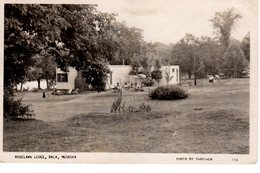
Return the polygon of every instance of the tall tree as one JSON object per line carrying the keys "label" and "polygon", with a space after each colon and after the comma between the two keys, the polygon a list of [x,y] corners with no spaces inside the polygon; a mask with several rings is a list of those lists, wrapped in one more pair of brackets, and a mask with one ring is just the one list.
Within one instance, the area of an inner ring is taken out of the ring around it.
{"label": "tall tree", "polygon": [[172,47],[173,46],[165,44],[158,42],[156,42],[152,44],[153,48],[155,52],[156,58],[159,58],[162,64],[163,65],[167,65],[176,63],[175,62],[175,61],[171,59],[171,55]]}
{"label": "tall tree", "polygon": [[153,78],[156,82],[157,80],[158,86],[159,84],[159,83],[162,78],[162,74],[160,61],[157,59],[155,60],[154,69],[151,74],[152,80]]}
{"label": "tall tree", "polygon": [[158,57],[157,56],[152,43],[143,42],[142,45],[141,50],[142,50],[139,56],[140,57],[137,57],[139,61],[142,68],[142,73],[143,73],[150,77],[151,69],[151,68],[153,65],[154,60]]}
{"label": "tall tree", "polygon": [[49,55],[45,56],[43,56],[41,67],[43,72],[42,77],[46,82],[47,87],[48,89],[55,83],[56,75],[56,64],[53,57]]}
{"label": "tall tree", "polygon": [[170,68],[166,68],[164,71],[164,73],[165,77],[164,75],[166,82],[167,86],[172,79],[173,79],[173,75],[171,75],[170,70]]}
{"label": "tall tree", "polygon": [[214,17],[211,19],[210,20],[212,23],[217,35],[218,35],[219,38],[225,50],[228,48],[230,42],[231,36],[231,34],[235,27],[236,22],[242,17],[239,13],[235,12],[235,10],[234,8],[230,8],[226,10],[221,12],[216,12]]}
{"label": "tall tree", "polygon": [[4,88],[5,92],[4,99],[5,103],[10,103],[14,85],[23,81],[27,76],[29,70],[36,64],[37,60],[32,57],[43,50],[45,50],[54,57],[58,67],[65,70],[68,65],[74,67],[78,70],[82,70],[83,75],[88,83],[98,90],[104,90],[104,81],[106,80],[108,69],[106,63],[113,58],[118,49],[115,45],[115,34],[112,30],[112,23],[115,19],[113,14],[104,13],[100,12],[96,9],[96,5],[51,5],[29,4],[5,4],[4,33]]}
{"label": "tall tree", "polygon": [[67,22],[57,17],[56,12],[59,11],[60,6],[58,5],[54,6],[50,5],[16,4],[5,4],[4,9],[4,79],[4,114],[7,118],[8,115],[13,116],[21,116],[28,113],[24,110],[28,110],[28,106],[23,105],[20,100],[16,100],[12,97],[14,86],[18,83],[22,83],[30,76],[29,70],[35,65],[36,61],[32,57],[46,47],[52,46],[51,44],[54,40],[58,38],[59,33],[62,28],[66,28],[69,24]]}
{"label": "tall tree", "polygon": [[133,60],[131,63],[131,68],[132,68],[130,72],[129,71],[129,75],[137,75],[139,72],[140,64],[138,60]]}
{"label": "tall tree", "polygon": [[143,35],[142,30],[139,29],[134,27],[128,27],[125,22],[115,22],[113,23],[113,27],[112,29],[115,34],[115,40],[116,38],[118,48],[119,48],[117,53],[116,58],[112,59],[110,63],[114,65],[120,64],[121,65],[129,65],[133,60],[135,57],[136,56],[140,56],[141,52],[141,48],[143,40]]}
{"label": "tall tree", "polygon": [[61,16],[63,16],[71,25],[66,29],[62,30],[61,37],[62,43],[64,43],[63,49],[67,49],[67,53],[63,56],[58,55],[56,59],[58,65],[64,70],[64,66],[69,65],[76,68],[78,70],[82,71],[83,77],[85,77],[87,83],[97,90],[100,91],[105,89],[105,83],[109,70],[107,65],[109,61],[113,59],[118,49],[115,38],[116,38],[115,33],[113,30],[113,23],[115,19],[114,14],[102,13],[96,10],[96,5],[62,5],[63,9],[61,12]]}
{"label": "tall tree", "polygon": [[241,43],[237,40],[232,40],[225,54],[225,74],[230,77],[237,77],[241,76],[248,65],[248,61],[247,61],[241,48]]}
{"label": "tall tree", "polygon": [[220,70],[221,64],[223,57],[223,50],[221,45],[220,47],[219,41],[215,39],[213,39],[209,37],[201,37],[199,40],[199,44],[198,55],[200,58],[200,67],[199,72],[201,77],[206,77],[206,75],[210,74],[215,75],[213,74],[218,74]]}
{"label": "tall tree", "polygon": [[36,64],[30,69],[29,74],[29,80],[34,81],[36,80],[38,83],[38,89],[42,88],[41,87],[40,84],[41,80],[45,80],[47,85],[47,88],[50,88],[50,85],[52,82],[53,84],[56,77],[56,64],[54,59],[51,55],[45,54],[37,54],[37,55],[33,57],[36,59]]}
{"label": "tall tree", "polygon": [[241,47],[247,60],[250,61],[250,33],[248,32],[246,36],[243,38],[242,42]]}
{"label": "tall tree", "polygon": [[178,43],[173,46],[172,51],[172,60],[173,58],[175,62],[180,65],[181,73],[183,74],[187,74],[190,79],[193,73],[194,75],[195,70],[193,69],[198,67],[196,66],[195,68],[195,65],[194,61],[197,56],[198,40],[196,37],[191,34],[186,34]]}

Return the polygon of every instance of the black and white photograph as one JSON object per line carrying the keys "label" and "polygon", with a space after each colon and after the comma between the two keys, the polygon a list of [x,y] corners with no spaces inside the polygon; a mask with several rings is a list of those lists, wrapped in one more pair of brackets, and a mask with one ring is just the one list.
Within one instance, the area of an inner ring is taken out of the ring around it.
{"label": "black and white photograph", "polygon": [[2,140],[0,155],[0,162],[48,162],[119,163],[253,163],[257,162],[257,51],[257,27],[258,11],[257,0],[144,0],[113,0],[79,1],[23,1],[8,1],[1,4],[1,59],[1,114]]}

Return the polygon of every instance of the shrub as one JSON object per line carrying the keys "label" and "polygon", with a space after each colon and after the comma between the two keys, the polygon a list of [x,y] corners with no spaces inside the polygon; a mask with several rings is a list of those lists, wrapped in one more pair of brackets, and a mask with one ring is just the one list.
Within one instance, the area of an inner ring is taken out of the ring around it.
{"label": "shrub", "polygon": [[149,97],[152,99],[165,100],[169,100],[182,99],[187,97],[188,95],[185,90],[184,90],[180,87],[172,85],[168,85],[170,86],[161,86],[157,88],[149,93]]}
{"label": "shrub", "polygon": [[147,78],[143,80],[142,83],[145,87],[149,87],[153,85],[154,83],[152,79],[151,78]]}
{"label": "shrub", "polygon": [[162,71],[158,69],[158,70],[151,71],[153,72],[151,73],[152,79],[153,79],[158,82],[159,85],[159,83],[162,78]]}
{"label": "shrub", "polygon": [[39,89],[34,87],[34,88],[31,89],[32,92],[39,92],[37,91],[41,89]]}
{"label": "shrub", "polygon": [[138,112],[147,112],[151,111],[151,106],[149,104],[145,103],[142,103],[139,105]]}
{"label": "shrub", "polygon": [[4,97],[4,117],[7,118],[9,117],[13,119],[18,118],[26,118],[30,119],[34,116],[33,110],[30,109],[29,105],[26,105],[22,103],[22,99],[15,99],[9,95],[7,94],[5,94]]}
{"label": "shrub", "polygon": [[119,96],[113,103],[111,107],[111,113],[114,113],[122,111],[121,110],[122,95],[122,90],[119,90],[120,92]]}
{"label": "shrub", "polygon": [[143,112],[147,112],[151,111],[151,106],[149,104],[145,103],[140,103],[140,104],[135,106],[133,105],[129,105],[127,106],[125,102],[123,104],[122,101],[123,99],[122,94],[122,90],[120,90],[120,94],[119,94],[118,98],[116,98],[111,107],[111,113],[122,113],[120,112],[127,113]]}
{"label": "shrub", "polygon": [[135,105],[131,105],[127,106],[127,109],[123,111],[126,112],[130,113],[145,112],[150,112],[151,110],[151,106],[149,104],[145,103],[139,103],[141,104],[134,106]]}

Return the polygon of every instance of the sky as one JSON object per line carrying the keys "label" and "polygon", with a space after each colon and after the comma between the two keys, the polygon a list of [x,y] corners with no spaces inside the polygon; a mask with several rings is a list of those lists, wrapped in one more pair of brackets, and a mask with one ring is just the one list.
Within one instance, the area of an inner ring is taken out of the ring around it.
{"label": "sky", "polygon": [[94,2],[98,4],[98,9],[103,12],[118,13],[117,20],[120,21],[125,21],[128,26],[133,27],[133,26],[143,30],[144,40],[150,42],[174,43],[175,43],[184,37],[185,33],[191,33],[197,37],[204,36],[214,37],[212,23],[208,20],[213,17],[216,12],[220,12],[232,7],[243,16],[237,23],[235,29],[232,33],[233,38],[240,40],[249,32],[253,25],[253,21],[252,18],[256,18],[257,14],[257,6],[254,0],[97,0]]}

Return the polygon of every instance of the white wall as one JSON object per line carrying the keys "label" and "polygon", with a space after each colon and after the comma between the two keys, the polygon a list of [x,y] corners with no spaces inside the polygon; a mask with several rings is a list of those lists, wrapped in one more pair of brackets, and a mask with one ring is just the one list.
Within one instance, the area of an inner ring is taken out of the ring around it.
{"label": "white wall", "polygon": [[[31,90],[36,88],[37,90],[38,86],[38,82],[36,81],[30,81],[32,82],[28,82],[24,83],[22,87],[25,89]],[[41,89],[46,89],[47,87],[47,85],[46,80],[41,80],[40,85]],[[18,84],[17,87],[18,90],[20,90],[21,84]]]}
{"label": "white wall", "polygon": [[[168,71],[171,77],[172,75],[172,79],[169,82],[168,84],[178,84],[179,82],[179,66],[173,65],[169,65],[171,66],[163,66],[161,67],[162,73],[162,78],[159,83],[159,85],[166,85],[167,83],[166,78],[166,74]],[[173,71],[174,68],[174,73]]]}
{"label": "white wall", "polygon": [[61,70],[58,67],[56,70],[56,85],[57,87],[55,88],[60,89],[75,89],[75,79],[77,75],[77,70],[75,68],[69,67],[68,70],[70,71],[66,72],[68,73],[68,82],[58,82],[57,79],[57,74],[60,73],[65,73],[65,72]]}
{"label": "white wall", "polygon": [[[107,89],[110,89],[116,86],[118,82],[121,85],[119,86],[123,86],[125,82],[136,82],[136,79],[132,76],[128,75],[131,70],[131,66],[127,65],[110,65],[109,67],[112,72],[112,85],[110,82],[110,75],[108,76],[107,83]],[[161,67],[162,73],[162,78],[160,82],[159,81],[159,85],[165,85],[167,84],[165,76],[166,76],[166,72],[169,71],[171,77],[172,76],[173,76],[171,80],[170,80],[168,84],[178,84],[179,82],[179,66],[175,65],[170,65],[172,66],[163,66]],[[173,71],[172,69],[174,69],[174,73]],[[156,85],[156,82],[155,83]]]}
{"label": "white wall", "polygon": [[107,89],[110,89],[117,85],[118,82],[121,85],[119,86],[123,86],[125,82],[130,82],[130,78],[129,73],[131,70],[131,66],[127,65],[109,65],[109,68],[112,72],[112,85],[110,79],[111,78],[110,74],[108,75],[107,84]]}

